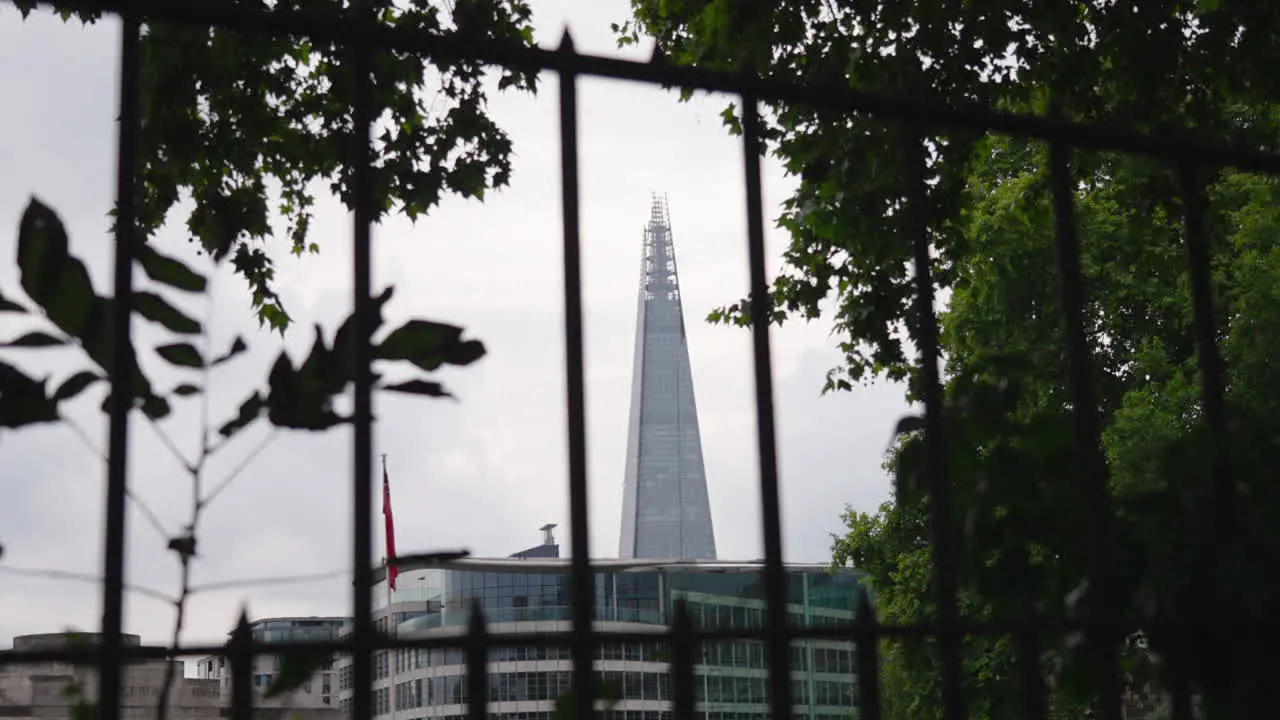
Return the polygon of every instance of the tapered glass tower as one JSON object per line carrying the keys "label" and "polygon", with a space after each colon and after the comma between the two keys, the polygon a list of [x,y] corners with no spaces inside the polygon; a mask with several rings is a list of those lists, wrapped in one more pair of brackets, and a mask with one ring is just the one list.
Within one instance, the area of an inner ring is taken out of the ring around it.
{"label": "tapered glass tower", "polygon": [[664,201],[654,198],[645,232],[637,321],[620,547],[620,557],[647,559],[716,559],[716,551],[690,364],[668,211]]}

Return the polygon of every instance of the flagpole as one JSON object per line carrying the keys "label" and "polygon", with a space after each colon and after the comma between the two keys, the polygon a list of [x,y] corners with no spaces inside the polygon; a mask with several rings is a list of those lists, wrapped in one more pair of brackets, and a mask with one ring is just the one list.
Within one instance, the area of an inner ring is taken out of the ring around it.
{"label": "flagpole", "polygon": [[[388,532],[384,545],[384,561],[386,572],[388,593],[387,597],[388,607],[392,603],[395,590],[395,584],[392,578],[393,564],[395,560],[393,544],[395,538],[390,534],[394,531],[388,526]],[[387,466],[387,453],[382,453],[381,459],[384,483],[384,515],[390,518],[392,512],[390,504],[389,484]]]}
{"label": "flagpole", "polygon": [[[394,589],[391,575],[392,565],[394,559],[391,555],[391,547],[384,547],[384,568],[386,572],[387,598],[387,616],[389,633],[393,638],[398,634],[395,622],[395,611],[393,605]],[[403,651],[397,648],[390,660],[390,687],[391,715],[394,720],[400,708],[400,699],[397,684],[398,667]],[[381,456],[384,484],[384,516],[389,516],[390,510],[389,484],[386,461],[387,456],[384,452]]]}

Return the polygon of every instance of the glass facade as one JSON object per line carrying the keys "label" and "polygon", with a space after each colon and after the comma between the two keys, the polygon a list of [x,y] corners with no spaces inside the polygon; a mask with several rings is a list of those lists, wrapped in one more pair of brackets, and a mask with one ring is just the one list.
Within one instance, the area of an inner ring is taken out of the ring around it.
{"label": "glass facade", "polygon": [[266,643],[279,642],[322,641],[334,639],[347,621],[345,618],[276,618],[263,620],[252,623],[250,627],[255,640]]}
{"label": "glass facade", "polygon": [[[256,641],[266,644],[289,642],[315,642],[336,639],[350,621],[345,617],[281,617],[258,620],[250,623],[250,632]],[[290,701],[312,706],[317,705],[327,706],[338,704],[334,696],[337,689],[332,666],[327,665],[318,669],[315,674],[304,683]],[[255,657],[251,677],[252,686],[260,691],[266,691],[283,671],[283,656],[264,653]],[[230,665],[224,656],[210,656],[197,660],[197,674],[199,678],[219,681],[220,692],[227,697],[230,693]]]}
{"label": "glass facade", "polygon": [[[572,616],[567,562],[531,560],[518,563],[477,562],[471,567],[402,572],[390,605],[382,603],[380,625],[402,637],[454,634],[469,622],[472,607],[480,607],[493,632],[560,631]],[[669,628],[676,601],[684,600],[695,624],[708,629],[764,629],[765,619],[764,585],[760,565],[672,563],[602,570],[595,575],[595,616],[603,629],[649,627],[657,634]],[[465,717],[468,700],[462,649],[381,652],[375,660],[375,704],[379,715],[401,720]],[[489,717],[511,720],[552,720],[556,699],[569,691],[572,668],[567,647],[503,647],[489,652]],[[699,650],[695,669],[698,712],[707,720],[763,720],[767,715],[767,652],[762,640],[707,641]],[[618,698],[605,720],[669,720],[671,699],[669,655],[660,637],[649,643],[613,643],[598,648],[595,664],[601,678]],[[856,701],[853,643],[848,641],[809,640],[792,643],[790,667],[796,718],[850,718]],[[793,625],[803,627],[852,624],[861,574],[809,566],[788,569],[788,618]],[[339,667],[341,704],[350,705],[349,668]]]}

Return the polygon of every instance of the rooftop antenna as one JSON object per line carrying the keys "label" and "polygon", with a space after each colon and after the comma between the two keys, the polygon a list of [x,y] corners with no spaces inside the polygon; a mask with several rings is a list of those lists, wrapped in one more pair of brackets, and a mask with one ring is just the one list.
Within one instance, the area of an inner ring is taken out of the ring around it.
{"label": "rooftop antenna", "polygon": [[543,532],[543,545],[556,545],[553,530],[557,527],[557,524],[546,524],[539,529]]}

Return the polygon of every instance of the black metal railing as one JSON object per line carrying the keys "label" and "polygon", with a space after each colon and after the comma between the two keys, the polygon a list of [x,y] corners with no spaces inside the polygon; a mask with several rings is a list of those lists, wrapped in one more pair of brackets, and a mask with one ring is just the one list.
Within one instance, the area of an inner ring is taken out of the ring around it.
{"label": "black metal railing", "polygon": [[[876,622],[865,594],[853,628],[802,628],[787,624],[768,313],[764,303],[751,303],[767,612],[764,630],[698,629],[679,606],[670,631],[674,717],[689,720],[696,706],[693,667],[697,644],[708,639],[753,638],[766,640],[772,717],[789,718],[792,712],[788,652],[791,641],[824,637],[856,640],[860,717],[873,720],[881,715],[877,637],[929,637],[939,639],[943,712],[951,720],[965,717],[960,650],[965,635],[1000,634],[1016,637],[1027,718],[1045,717],[1044,693],[1039,657],[1040,637],[1075,630],[1098,633],[1104,646],[1126,628],[1108,601],[1108,494],[1083,310],[1085,301],[1069,159],[1074,149],[1111,150],[1150,156],[1174,163],[1181,173],[1195,334],[1198,343],[1206,419],[1215,432],[1226,433],[1223,370],[1217,346],[1200,178],[1213,166],[1280,174],[1280,155],[971,107],[935,104],[916,98],[795,84],[748,76],[579,54],[567,33],[556,50],[503,45],[378,25],[361,14],[359,0],[346,19],[318,18],[205,0],[171,1],[82,2],[82,6],[122,17],[114,333],[118,338],[111,392],[122,398],[129,394],[131,296],[139,110],[139,33],[142,22],[219,27],[245,33],[283,34],[345,44],[352,54],[356,140],[350,151],[354,172],[354,283],[356,376],[352,484],[353,632],[338,641],[258,643],[243,620],[228,645],[173,648],[126,647],[122,634],[129,409],[117,402],[111,411],[106,509],[102,642],[92,647],[0,652],[0,664],[61,660],[96,664],[100,672],[99,720],[120,719],[122,671],[128,659],[224,655],[232,667],[232,717],[243,720],[253,715],[251,664],[256,654],[314,651],[351,655],[354,718],[372,718],[373,652],[386,649],[462,647],[468,658],[471,719],[487,715],[486,656],[491,647],[568,645],[573,662],[575,718],[591,718],[593,657],[599,642],[652,641],[653,634],[598,631],[593,625],[593,573],[590,561],[579,207],[577,83],[585,75],[735,94],[741,97],[751,297],[766,297],[759,102],[797,103],[836,112],[868,113],[904,128],[909,230],[913,247],[918,351],[921,358],[938,620],[924,625],[892,626]],[[573,622],[568,636],[488,633],[478,611],[466,635],[406,639],[375,632],[371,594],[374,584],[370,313],[371,136],[370,56],[375,49],[410,52],[435,60],[467,59],[559,75],[571,537]],[[1101,585],[1089,619],[980,622],[965,620],[958,613],[955,545],[947,470],[934,291],[926,213],[926,139],[930,133],[955,130],[1005,134],[1046,141],[1051,149],[1050,172],[1078,458],[1089,513],[1092,577]],[[1101,717],[1119,719],[1122,682],[1112,651],[1098,664]],[[1228,528],[1235,498],[1224,457],[1217,466],[1216,514]],[[1174,716],[1189,718],[1186,686],[1174,688]]]}

